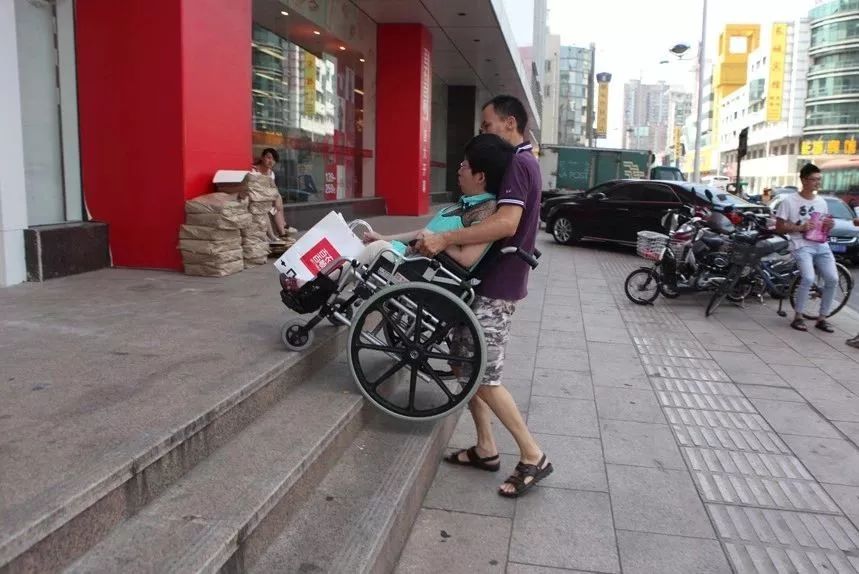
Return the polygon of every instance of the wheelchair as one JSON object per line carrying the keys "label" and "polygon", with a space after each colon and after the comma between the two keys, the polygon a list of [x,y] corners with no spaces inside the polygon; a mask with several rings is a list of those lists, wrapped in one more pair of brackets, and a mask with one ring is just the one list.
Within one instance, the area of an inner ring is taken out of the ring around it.
{"label": "wheelchair", "polygon": [[[518,256],[535,269],[540,252],[528,253],[514,246],[497,249],[493,247],[472,270],[466,269],[444,253],[432,258],[420,256],[402,256],[392,251],[384,251],[367,265],[343,257],[332,261],[314,279],[295,290],[287,274],[280,273],[281,298],[286,307],[302,315],[315,314],[310,320],[299,317],[286,321],[281,330],[281,339],[288,350],[299,351],[309,348],[314,338],[313,329],[324,320],[348,327],[347,363],[360,392],[375,406],[391,416],[412,421],[430,421],[449,415],[465,405],[477,391],[486,367],[486,346],[482,329],[470,306],[475,297],[475,289],[487,264],[501,256]],[[364,221],[350,223],[351,230],[371,228]]]}

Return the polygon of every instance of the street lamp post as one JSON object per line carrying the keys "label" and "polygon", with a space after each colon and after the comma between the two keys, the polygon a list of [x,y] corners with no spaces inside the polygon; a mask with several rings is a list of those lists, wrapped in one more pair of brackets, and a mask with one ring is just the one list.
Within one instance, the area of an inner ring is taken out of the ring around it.
{"label": "street lamp post", "polygon": [[[704,70],[705,60],[706,35],[708,4],[708,0],[703,0],[701,37],[699,43],[697,73],[697,94],[696,117],[696,131],[694,147],[693,182],[700,182],[700,167],[703,101]],[[680,59],[691,48],[687,45],[683,44],[677,44],[669,50]],[[665,60],[659,63],[667,63]]]}
{"label": "street lamp post", "polygon": [[696,130],[694,153],[693,176],[693,182],[700,182],[700,166],[701,144],[702,120],[703,94],[705,55],[706,37],[707,15],[707,0],[703,0],[702,32],[699,45],[697,83]]}

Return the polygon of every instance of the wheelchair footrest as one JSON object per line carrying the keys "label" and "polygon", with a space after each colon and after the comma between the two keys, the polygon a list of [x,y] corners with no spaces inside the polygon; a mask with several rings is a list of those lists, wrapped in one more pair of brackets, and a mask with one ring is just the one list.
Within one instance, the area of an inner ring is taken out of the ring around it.
{"label": "wheelchair footrest", "polygon": [[291,290],[284,288],[281,292],[282,303],[290,309],[300,314],[307,314],[317,312],[337,290],[337,283],[325,275],[320,275],[302,286],[297,290]]}

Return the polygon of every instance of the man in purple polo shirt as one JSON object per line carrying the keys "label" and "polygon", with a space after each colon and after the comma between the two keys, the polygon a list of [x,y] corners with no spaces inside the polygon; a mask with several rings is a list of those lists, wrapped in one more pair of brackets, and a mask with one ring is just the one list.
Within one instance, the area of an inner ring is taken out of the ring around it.
{"label": "man in purple polo shirt", "polygon": [[[529,431],[511,395],[501,384],[505,348],[516,303],[527,295],[529,267],[525,261],[513,255],[502,255],[484,272],[472,307],[484,331],[487,348],[487,366],[481,386],[469,406],[477,430],[477,444],[444,458],[448,463],[472,466],[485,470],[496,471],[500,468],[498,449],[491,429],[491,413],[495,414],[513,436],[520,450],[520,461],[513,473],[499,488],[499,495],[510,497],[520,496],[552,472],[553,468]],[[498,135],[516,148],[516,154],[506,172],[497,195],[497,211],[478,225],[446,233],[426,235],[417,246],[424,255],[433,256],[450,246],[497,242],[501,247],[517,246],[531,253],[534,249],[539,223],[541,180],[539,165],[531,150],[533,146],[523,138],[527,122],[527,113],[522,103],[512,96],[498,96],[483,106],[481,131]]]}

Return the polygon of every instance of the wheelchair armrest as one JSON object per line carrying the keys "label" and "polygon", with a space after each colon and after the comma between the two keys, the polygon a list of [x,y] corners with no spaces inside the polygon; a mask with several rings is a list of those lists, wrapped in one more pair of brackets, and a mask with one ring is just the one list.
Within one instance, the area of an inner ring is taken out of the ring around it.
{"label": "wheelchair armrest", "polygon": [[434,257],[434,261],[464,280],[470,277],[471,272],[445,253],[441,252]]}

